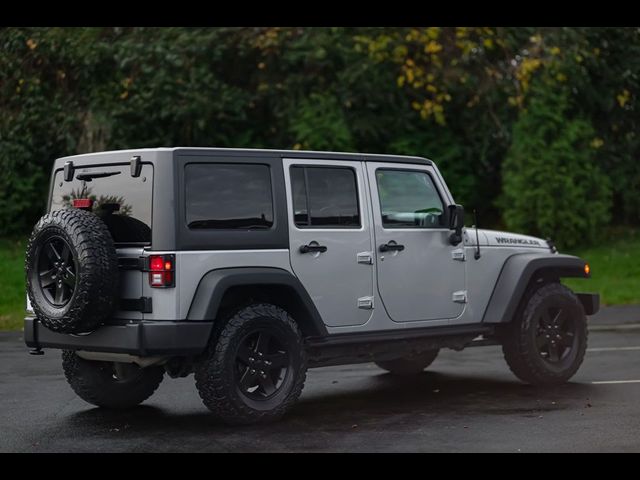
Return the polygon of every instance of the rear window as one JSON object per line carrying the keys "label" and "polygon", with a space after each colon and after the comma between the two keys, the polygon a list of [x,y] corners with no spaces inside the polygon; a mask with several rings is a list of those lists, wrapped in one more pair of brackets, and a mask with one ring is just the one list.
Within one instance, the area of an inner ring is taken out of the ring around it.
{"label": "rear window", "polygon": [[56,172],[53,188],[50,211],[72,207],[73,199],[88,198],[94,200],[92,211],[102,218],[107,225],[115,242],[121,244],[151,244],[153,169],[151,164],[143,164],[140,177],[131,177],[130,164],[124,165],[99,166],[88,168],[76,168],[72,182],[64,182],[62,170]]}
{"label": "rear window", "polygon": [[206,164],[188,164],[185,168],[185,183],[186,217],[188,228],[194,229],[270,229],[274,223],[273,200],[270,169],[267,165],[210,163]]}

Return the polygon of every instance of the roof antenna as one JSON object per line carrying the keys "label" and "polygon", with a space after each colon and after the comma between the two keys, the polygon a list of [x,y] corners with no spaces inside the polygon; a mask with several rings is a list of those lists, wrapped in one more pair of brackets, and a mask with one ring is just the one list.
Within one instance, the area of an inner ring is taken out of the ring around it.
{"label": "roof antenna", "polygon": [[478,230],[478,217],[477,212],[474,208],[474,219],[476,234],[476,250],[474,254],[474,258],[477,260],[480,259],[481,255],[480,250],[479,235]]}

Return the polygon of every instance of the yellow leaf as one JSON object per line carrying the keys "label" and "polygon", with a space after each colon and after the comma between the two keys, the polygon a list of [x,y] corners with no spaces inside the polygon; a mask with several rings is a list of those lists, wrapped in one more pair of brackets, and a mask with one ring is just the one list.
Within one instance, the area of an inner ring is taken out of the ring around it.
{"label": "yellow leaf", "polygon": [[414,73],[412,69],[407,69],[406,72],[407,81],[410,83],[413,83],[415,76],[414,78]]}
{"label": "yellow leaf", "polygon": [[624,107],[628,102],[630,99],[630,92],[626,89],[624,89],[621,93],[616,96],[617,100],[620,106],[620,107]]}
{"label": "yellow leaf", "polygon": [[442,50],[442,46],[438,43],[432,40],[427,44],[424,48],[425,53],[429,53],[431,54],[436,53]]}
{"label": "yellow leaf", "polygon": [[26,44],[30,50],[34,50],[37,46],[37,42],[36,42],[32,39],[28,39],[26,42]]}

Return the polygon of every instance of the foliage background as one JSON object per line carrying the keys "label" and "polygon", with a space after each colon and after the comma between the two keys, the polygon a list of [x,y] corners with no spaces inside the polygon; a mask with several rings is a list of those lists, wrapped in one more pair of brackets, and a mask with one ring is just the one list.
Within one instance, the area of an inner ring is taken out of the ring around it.
{"label": "foliage background", "polygon": [[640,30],[636,28],[436,27],[410,28],[274,28],[100,28],[0,28],[0,235],[26,234],[43,211],[52,160],[59,156],[108,149],[166,146],[211,146],[310,149],[398,153],[427,156],[436,161],[457,201],[480,211],[483,225],[553,237],[562,248],[596,243],[607,225],[635,225],[640,213],[640,177],[637,97],[640,68]]}

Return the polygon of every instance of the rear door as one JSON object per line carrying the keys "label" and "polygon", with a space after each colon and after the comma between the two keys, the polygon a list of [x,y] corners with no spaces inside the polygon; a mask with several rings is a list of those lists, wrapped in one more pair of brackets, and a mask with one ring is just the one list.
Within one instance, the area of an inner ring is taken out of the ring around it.
{"label": "rear door", "polygon": [[335,327],[361,325],[368,321],[373,311],[373,275],[371,234],[365,198],[365,186],[363,164],[359,162],[320,160],[302,160],[284,159],[289,214],[290,258],[293,271],[307,290],[326,325]]}

